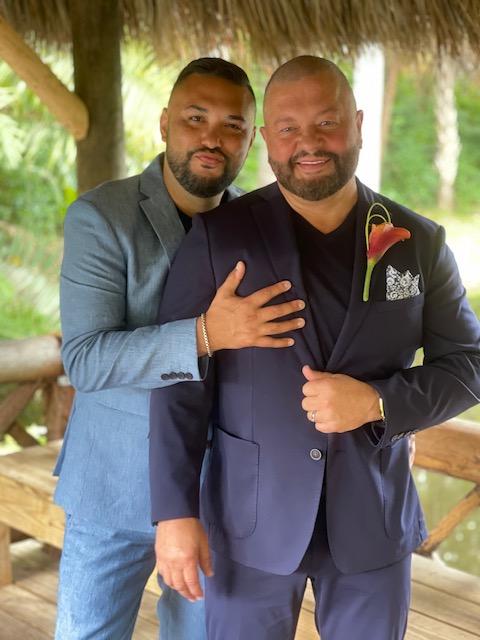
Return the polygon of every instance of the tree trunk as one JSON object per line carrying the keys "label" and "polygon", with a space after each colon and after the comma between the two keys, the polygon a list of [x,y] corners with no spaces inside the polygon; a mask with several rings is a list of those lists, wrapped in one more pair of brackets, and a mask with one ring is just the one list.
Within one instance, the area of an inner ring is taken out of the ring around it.
{"label": "tree trunk", "polygon": [[439,185],[437,195],[437,207],[446,211],[453,211],[455,200],[455,194],[454,187],[458,169],[458,163],[461,146],[458,131],[457,112],[454,92],[455,76],[455,65],[452,59],[445,55],[440,58],[437,72],[436,95],[436,104],[435,109],[437,128],[437,149],[435,162],[439,175]]}
{"label": "tree trunk", "polygon": [[77,143],[77,179],[79,194],[107,180],[119,178],[125,176],[125,154],[120,43],[122,35],[120,3],[115,0],[84,0],[80,2],[68,2],[72,29],[75,91],[88,107],[90,118],[90,129],[87,137]]}

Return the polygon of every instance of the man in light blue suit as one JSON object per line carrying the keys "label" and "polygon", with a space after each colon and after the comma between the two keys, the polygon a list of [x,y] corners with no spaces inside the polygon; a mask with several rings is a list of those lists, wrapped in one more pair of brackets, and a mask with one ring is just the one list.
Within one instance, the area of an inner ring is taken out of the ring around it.
{"label": "man in light blue suit", "polygon": [[[148,435],[149,389],[186,380],[201,380],[206,374],[206,351],[199,319],[194,318],[157,326],[157,311],[172,260],[196,212],[204,211],[241,194],[237,188],[229,186],[241,169],[254,137],[255,98],[246,74],[238,67],[221,59],[205,58],[191,62],[181,73],[174,86],[167,109],[161,113],[161,133],[167,149],[140,175],[104,184],[81,196],[68,210],[65,221],[65,250],[61,273],[62,353],[65,367],[77,393],[55,474],[60,476],[54,500],[66,511],[66,531],[61,561],[56,640],[123,640],[131,637],[144,587],[155,565],[154,530],[151,524],[148,473]],[[301,301],[275,306],[263,306],[290,285],[279,281],[245,299],[234,293],[244,274],[243,262],[232,272],[206,312],[214,341],[229,350],[246,346],[286,347],[292,345],[292,339],[274,336],[301,326],[303,320],[276,320],[303,307]],[[190,604],[163,584],[158,608],[161,640],[202,640],[205,636],[203,603]]]}

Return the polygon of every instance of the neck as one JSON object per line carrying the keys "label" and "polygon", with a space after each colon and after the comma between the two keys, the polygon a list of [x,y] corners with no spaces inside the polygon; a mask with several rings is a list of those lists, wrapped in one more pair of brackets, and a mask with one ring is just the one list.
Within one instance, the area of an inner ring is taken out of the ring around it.
{"label": "neck", "polygon": [[178,209],[187,215],[191,217],[196,213],[207,211],[219,205],[224,192],[212,197],[206,198],[193,195],[185,190],[172,173],[165,156],[163,166],[163,174],[165,185],[170,196]]}
{"label": "neck", "polygon": [[357,201],[358,196],[355,178],[354,175],[348,183],[337,192],[331,196],[322,200],[316,201],[308,201],[288,191],[280,184],[278,184],[280,190],[290,206],[313,226],[324,234],[328,234],[336,229],[342,224]]}

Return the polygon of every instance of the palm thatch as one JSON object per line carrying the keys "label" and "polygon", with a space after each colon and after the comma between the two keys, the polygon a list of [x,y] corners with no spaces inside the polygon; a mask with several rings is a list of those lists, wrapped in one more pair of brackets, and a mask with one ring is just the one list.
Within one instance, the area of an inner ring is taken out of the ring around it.
{"label": "palm thatch", "polygon": [[[366,44],[376,43],[387,49],[410,55],[435,55],[441,53],[459,56],[466,50],[480,54],[480,0],[153,0],[117,0],[121,2],[125,35],[135,39],[150,40],[164,60],[185,58],[227,48],[239,54],[247,51],[257,60],[276,63],[305,52],[343,57],[356,55]],[[0,0],[0,12],[21,35],[55,45],[68,45],[72,37],[68,6],[76,1],[88,6],[89,0]],[[95,1],[91,0],[90,10],[95,11]]]}

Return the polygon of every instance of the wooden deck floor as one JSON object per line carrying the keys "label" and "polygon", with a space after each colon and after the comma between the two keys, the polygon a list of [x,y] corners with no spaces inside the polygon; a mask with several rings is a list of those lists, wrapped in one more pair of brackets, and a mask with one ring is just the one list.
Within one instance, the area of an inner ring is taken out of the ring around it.
{"label": "wooden deck floor", "polygon": [[[480,640],[480,580],[456,571],[443,568],[438,573],[434,562],[415,556],[411,612],[407,640]],[[47,640],[53,638],[56,606],[56,594],[58,579],[58,556],[44,550],[41,544],[31,539],[11,545],[14,573],[14,583],[0,589],[0,640]],[[156,626],[156,596],[146,590],[143,600],[133,640],[153,640],[157,639]],[[296,640],[318,640],[313,621],[313,603],[311,593],[307,592],[297,633]]]}

